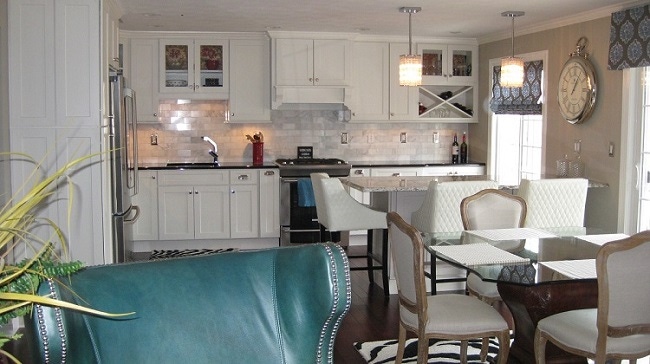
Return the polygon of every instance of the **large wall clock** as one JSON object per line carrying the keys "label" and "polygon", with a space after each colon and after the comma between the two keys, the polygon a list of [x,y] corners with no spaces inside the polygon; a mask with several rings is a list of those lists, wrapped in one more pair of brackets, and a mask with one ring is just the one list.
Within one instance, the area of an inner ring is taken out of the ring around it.
{"label": "large wall clock", "polygon": [[557,93],[559,105],[559,110],[566,121],[572,124],[582,123],[591,115],[596,103],[597,89],[596,76],[594,67],[588,58],[588,54],[583,51],[588,41],[585,37],[581,37],[576,44],[576,51],[570,54],[570,56],[563,66],[560,74]]}

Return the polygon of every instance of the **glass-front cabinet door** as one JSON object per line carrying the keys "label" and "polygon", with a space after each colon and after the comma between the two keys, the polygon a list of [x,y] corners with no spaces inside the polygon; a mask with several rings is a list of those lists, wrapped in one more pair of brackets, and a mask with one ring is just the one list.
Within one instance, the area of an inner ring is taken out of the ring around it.
{"label": "glass-front cabinet door", "polygon": [[161,93],[186,94],[184,93],[201,94],[228,93],[227,68],[227,41],[218,41],[183,39],[168,39],[160,41],[161,59],[160,65],[161,71],[160,89]]}
{"label": "glass-front cabinet door", "polygon": [[450,84],[465,85],[475,82],[477,78],[475,72],[474,66],[477,62],[477,47],[472,45],[423,44],[418,44],[418,53],[422,54],[423,60],[423,84],[428,85]]}

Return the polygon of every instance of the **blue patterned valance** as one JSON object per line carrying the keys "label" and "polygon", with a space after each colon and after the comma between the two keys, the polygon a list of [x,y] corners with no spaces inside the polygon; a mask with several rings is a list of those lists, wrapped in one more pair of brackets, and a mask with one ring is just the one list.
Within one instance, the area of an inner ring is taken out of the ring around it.
{"label": "blue patterned valance", "polygon": [[490,102],[490,109],[496,114],[540,115],[542,114],[542,103],[541,99],[542,93],[542,83],[543,61],[524,62],[524,82],[522,88],[517,88],[501,87],[500,81],[501,66],[495,66],[493,72],[493,77],[492,98]]}
{"label": "blue patterned valance", "polygon": [[612,13],[611,18],[609,55],[608,60],[608,68],[611,70],[621,70],[626,68],[650,66],[650,47],[648,46],[650,41],[650,5],[643,6]]}

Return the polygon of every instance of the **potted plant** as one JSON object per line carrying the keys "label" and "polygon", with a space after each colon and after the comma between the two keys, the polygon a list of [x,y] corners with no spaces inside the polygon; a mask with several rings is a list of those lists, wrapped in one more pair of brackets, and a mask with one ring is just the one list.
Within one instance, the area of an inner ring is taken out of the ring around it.
{"label": "potted plant", "polygon": [[[54,220],[38,217],[38,209],[56,193],[57,188],[70,180],[70,173],[76,167],[98,155],[88,155],[69,162],[52,174],[40,178],[36,177],[41,165],[27,155],[19,153],[0,153],[0,157],[20,156],[25,162],[29,161],[36,166],[31,176],[5,204],[0,210],[0,325],[6,324],[14,318],[30,314],[33,303],[72,309],[92,314],[110,317],[118,317],[130,314],[111,314],[35,294],[39,284],[45,279],[61,279],[83,268],[83,263],[79,261],[68,261],[64,235]],[[18,339],[20,335],[7,336],[0,334],[0,353],[16,363],[19,360],[3,349],[5,343]],[[45,226],[51,233],[50,238],[43,238],[33,232],[37,226]],[[13,256],[18,250],[30,252],[34,255],[13,263]],[[27,184],[34,178],[36,181],[32,187]],[[70,199],[74,198],[70,187]]]}

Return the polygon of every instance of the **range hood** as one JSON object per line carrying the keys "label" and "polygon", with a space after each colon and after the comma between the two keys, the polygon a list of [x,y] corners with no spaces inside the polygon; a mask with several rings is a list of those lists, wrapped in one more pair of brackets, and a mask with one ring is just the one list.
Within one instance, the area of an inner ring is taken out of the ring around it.
{"label": "range hood", "polygon": [[350,87],[334,86],[275,86],[273,89],[272,102],[272,108],[278,110],[347,110],[346,103],[350,101],[351,91]]}

